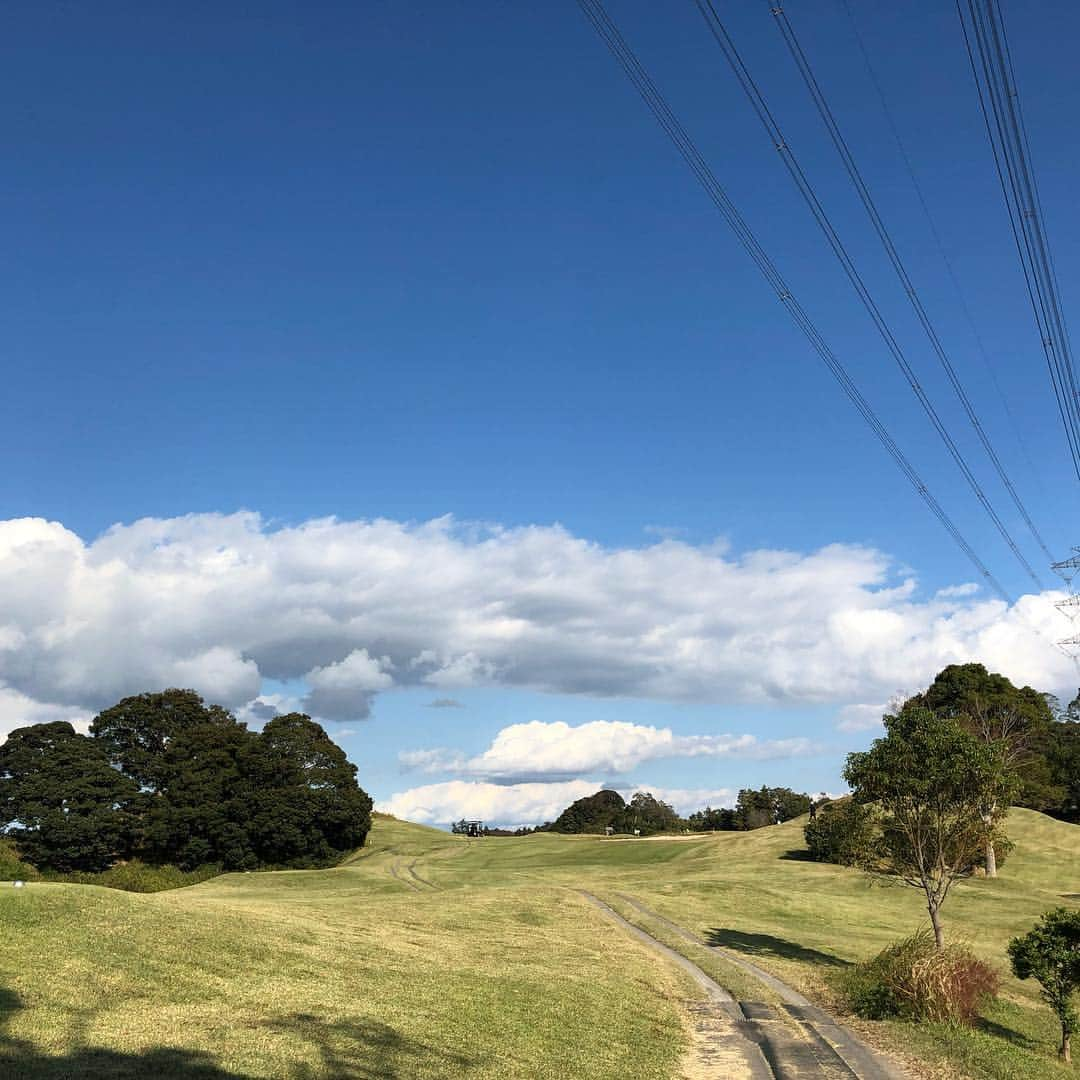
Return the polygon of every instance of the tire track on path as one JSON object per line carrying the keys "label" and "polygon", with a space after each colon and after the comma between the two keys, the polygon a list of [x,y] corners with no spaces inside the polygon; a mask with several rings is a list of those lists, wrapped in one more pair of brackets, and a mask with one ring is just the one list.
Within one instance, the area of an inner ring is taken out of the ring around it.
{"label": "tire track on path", "polygon": [[[694,1012],[709,1011],[722,1013],[744,1042],[755,1043],[766,1071],[745,1073],[754,1077],[773,1077],[777,1080],[907,1080],[907,1074],[859,1040],[853,1033],[784,982],[729,950],[711,946],[683,927],[651,910],[637,899],[621,892],[615,894],[643,915],[666,926],[682,939],[721,954],[777,994],[784,1003],[785,1016],[764,1002],[734,1001],[729,993],[689,959],[653,938],[648,932],[628,922],[597,898],[579,889],[580,893],[636,936],[689,972],[706,991],[710,1001],[691,1006]],[[726,1077],[726,1072],[706,1071],[691,1075]],[[755,1068],[758,1062],[743,1051],[748,1067]],[[788,1025],[794,1020],[795,1036]]]}
{"label": "tire track on path", "polygon": [[690,976],[705,993],[706,1000],[685,1002],[691,1017],[692,1040],[690,1048],[682,1063],[682,1075],[687,1080],[772,1080],[775,1076],[760,1048],[739,1026],[743,1016],[731,994],[692,962],[625,919],[597,897],[583,890],[577,890],[581,896],[624,930],[679,967]]}

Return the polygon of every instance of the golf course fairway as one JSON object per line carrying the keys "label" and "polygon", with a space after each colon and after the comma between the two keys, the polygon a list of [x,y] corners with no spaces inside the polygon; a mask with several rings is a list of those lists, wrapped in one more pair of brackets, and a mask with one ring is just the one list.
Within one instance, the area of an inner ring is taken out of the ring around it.
{"label": "golf course fairway", "polygon": [[[228,874],[188,888],[144,895],[91,886],[30,882],[24,888],[0,887],[0,1075],[16,1077],[315,1078],[668,1078],[692,1074],[693,1010],[703,991],[677,964],[637,938],[581,893],[587,892],[698,965],[739,1000],[772,1001],[775,995],[731,958],[750,960],[827,1010],[842,1010],[829,976],[926,922],[918,892],[874,882],[859,872],[801,858],[803,819],[750,832],[633,839],[537,834],[523,837],[471,839],[377,815],[368,846],[334,870]],[[975,878],[958,885],[943,911],[948,935],[966,940],[1002,973],[1002,993],[978,1029],[844,1020],[877,1049],[891,1052],[911,1077],[1077,1077],[1053,1058],[1058,1028],[1033,985],[1009,977],[1004,945],[1051,906],[1080,904],[1080,827],[1016,809],[1007,824],[1016,846],[995,881]]]}

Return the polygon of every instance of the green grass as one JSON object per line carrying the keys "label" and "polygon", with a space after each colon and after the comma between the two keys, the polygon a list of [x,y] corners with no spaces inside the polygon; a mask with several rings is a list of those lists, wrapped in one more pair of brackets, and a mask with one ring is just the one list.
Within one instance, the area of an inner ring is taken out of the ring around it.
{"label": "green grass", "polygon": [[[31,881],[22,890],[0,887],[0,1074],[28,1077],[317,1077],[666,1078],[676,1075],[686,1031],[683,1000],[697,995],[687,977],[615,927],[573,890],[586,887],[701,965],[739,997],[768,1000],[770,994],[722,959],[632,912],[615,895],[624,891],[693,932],[743,954],[820,1001],[831,1002],[830,975],[917,927],[926,918],[914,890],[873,886],[857,872],[787,857],[801,848],[801,824],[698,838],[613,839],[548,835],[472,840],[379,816],[368,847],[333,870],[223,875],[182,890],[142,895],[88,886]],[[1009,821],[1018,846],[996,881],[975,880],[960,885],[945,907],[946,927],[1005,972],[1004,944],[1042,913],[1080,891],[1080,828],[1016,810]],[[895,1024],[862,1024],[874,1041],[920,1055],[935,1076],[1076,1078],[1054,1061],[1055,1028],[1034,987],[1005,976],[1003,996],[979,1031]]]}

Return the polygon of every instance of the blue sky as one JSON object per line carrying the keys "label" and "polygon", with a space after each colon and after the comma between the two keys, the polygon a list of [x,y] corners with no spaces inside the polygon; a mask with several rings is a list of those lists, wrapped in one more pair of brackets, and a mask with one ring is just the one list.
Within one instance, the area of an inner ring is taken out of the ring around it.
{"label": "blue sky", "polygon": [[[186,674],[239,709],[251,679],[222,675],[224,650],[255,663],[265,694],[303,701],[306,675],[362,651],[375,665],[358,685],[371,718],[332,717],[368,785],[383,799],[420,784],[482,781],[456,772],[400,774],[399,753],[438,746],[478,755],[512,724],[622,722],[695,736],[750,732],[763,741],[806,737],[818,749],[777,760],[719,755],[654,757],[615,776],[598,764],[587,778],[705,791],[790,778],[800,786],[836,788],[843,753],[873,730],[836,717],[931,676],[937,659],[979,659],[1055,685],[1073,676],[1035,642],[1018,650],[980,594],[957,601],[944,637],[933,597],[974,574],[866,430],[731,236],[575,5],[474,3],[262,4],[248,13],[215,5],[17,5],[6,13],[0,53],[4,69],[4,393],[0,406],[4,519],[47,518],[82,539],[78,562],[114,523],[255,511],[266,536],[321,518],[554,526],[611,554],[668,542],[734,562],[764,548],[808,556],[829,544],[875,550],[888,563],[857,604],[918,607],[916,622],[873,657],[848,656],[841,679],[770,677],[754,688],[691,676],[695,641],[723,650],[723,634],[696,630],[640,678],[559,679],[534,658],[535,643],[485,654],[493,630],[474,637],[469,681],[406,660],[430,647],[449,670],[454,636],[328,635],[293,665],[257,653],[254,637],[186,612],[184,636],[159,640],[103,683],[79,688],[80,655],[3,653],[0,680],[12,695],[6,720],[97,708],[103,695]],[[1079,540],[1076,492],[952,8],[921,2],[852,6],[988,356],[981,355],[895,147],[841,3],[793,6],[790,15],[951,357],[1026,503],[1056,552]],[[611,12],[808,310],[968,538],[1014,596],[1031,589],[935,438],[690,4],[611,2]],[[728,5],[719,10],[935,402],[1031,560],[1039,555],[988,468],[849,187],[765,5]],[[1071,212],[1080,155],[1068,118],[1080,107],[1071,46],[1080,30],[1076,7],[1011,1],[1004,6],[1067,317],[1075,310],[1080,224]],[[52,628],[92,622],[110,639],[109,610],[38,564],[53,541],[71,555],[71,539],[30,531],[0,551],[0,582],[41,568],[41,588],[62,607]],[[117,574],[167,621],[171,585],[150,573],[146,551],[125,548]],[[757,609],[765,637],[803,626],[789,605],[734,590],[722,602]],[[219,518],[194,519],[191,592],[209,575]],[[530,633],[572,633],[571,620],[530,613]],[[537,567],[508,586],[534,596],[545,578]],[[918,581],[909,597],[872,598],[909,576]],[[651,642],[647,618],[615,647]],[[601,590],[589,618],[626,596]],[[595,624],[588,652],[617,637]],[[465,708],[427,709],[436,696],[459,698]],[[1050,595],[1023,615],[1041,624]],[[647,579],[667,589],[659,559]]]}

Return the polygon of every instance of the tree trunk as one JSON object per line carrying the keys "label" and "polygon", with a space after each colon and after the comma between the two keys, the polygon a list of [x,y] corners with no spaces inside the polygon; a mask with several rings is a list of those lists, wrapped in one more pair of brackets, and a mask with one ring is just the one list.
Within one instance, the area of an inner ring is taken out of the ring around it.
{"label": "tree trunk", "polygon": [[985,877],[990,878],[997,878],[996,852],[993,839],[993,824],[995,807],[991,807],[989,811],[983,814],[983,821],[986,831],[985,854]]}
{"label": "tree trunk", "polygon": [[936,945],[938,949],[944,948],[944,934],[939,915],[939,909],[937,904],[931,902],[927,905],[934,933]]}
{"label": "tree trunk", "polygon": [[1066,1063],[1071,1063],[1070,1033],[1068,1028],[1063,1025],[1062,1038],[1062,1042],[1060,1051],[1060,1055]]}

